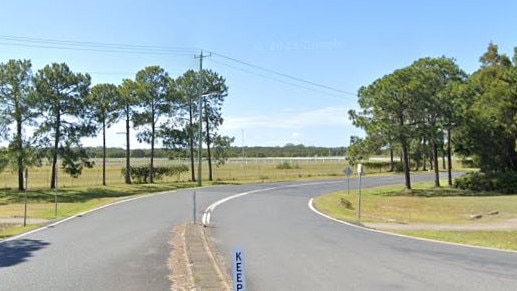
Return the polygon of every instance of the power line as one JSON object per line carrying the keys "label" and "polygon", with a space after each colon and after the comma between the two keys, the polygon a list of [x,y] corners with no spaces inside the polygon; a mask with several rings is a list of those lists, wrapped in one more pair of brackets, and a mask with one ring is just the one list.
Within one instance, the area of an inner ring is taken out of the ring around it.
{"label": "power line", "polygon": [[199,50],[192,48],[163,47],[155,46],[134,45],[110,43],[90,42],[82,42],[74,41],[39,38],[23,37],[0,35],[0,45],[27,47],[71,50],[84,51],[96,51],[103,52],[126,53],[143,54],[164,55],[168,55],[172,54],[177,55],[191,55]]}
{"label": "power line", "polygon": [[[101,52],[130,54],[151,55],[193,55],[200,50],[196,48],[152,46],[146,45],[135,45],[114,43],[88,42],[42,38],[28,37],[5,35],[0,35],[0,45],[64,50]],[[358,96],[354,93],[311,81],[256,65],[231,57],[211,51],[211,54],[218,57],[247,67],[301,83],[339,93],[340,95],[334,94],[298,84],[247,70],[221,62],[210,60],[217,63],[251,74],[282,83],[319,93],[335,97],[343,98],[342,94],[353,96]]]}
{"label": "power line", "polygon": [[4,35],[0,35],[0,39],[23,42],[36,43],[61,44],[76,46],[102,47],[121,48],[125,49],[129,48],[163,51],[191,52],[196,52],[200,49],[197,48],[181,47],[167,47],[161,46],[139,45],[126,44],[114,43],[92,42],[75,41],[67,40],[63,40],[43,38],[25,37]]}
{"label": "power line", "polygon": [[312,88],[298,84],[297,84],[276,78],[271,77],[260,73],[254,72],[244,69],[222,62],[211,59],[208,61],[215,63],[231,68],[237,70],[250,74],[251,74],[267,79],[281,83],[300,88],[310,91],[341,99],[345,98],[345,96],[322,91]]}
{"label": "power line", "polygon": [[129,54],[152,55],[192,55],[192,53],[181,52],[161,52],[155,51],[155,52],[139,50],[105,49],[86,48],[76,47],[54,46],[46,45],[28,44],[24,44],[10,43],[0,42],[0,45],[14,46],[21,47],[43,48],[48,49],[69,50],[76,51],[88,51],[97,52],[120,53]]}
{"label": "power line", "polygon": [[351,92],[346,91],[325,85],[310,81],[290,75],[269,69],[256,65],[243,61],[227,56],[213,52],[211,52],[213,55],[238,63],[257,69],[270,73],[283,77],[297,81],[303,83],[333,91],[349,95],[356,96],[356,94]]}

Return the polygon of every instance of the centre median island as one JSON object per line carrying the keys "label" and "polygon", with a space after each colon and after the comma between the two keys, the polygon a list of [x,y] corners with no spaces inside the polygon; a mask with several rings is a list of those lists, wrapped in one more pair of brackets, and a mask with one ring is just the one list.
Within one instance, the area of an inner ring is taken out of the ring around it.
{"label": "centre median island", "polygon": [[[457,243],[511,250],[517,250],[517,210],[514,206],[517,202],[517,195],[499,195],[495,193],[476,193],[449,187],[443,187],[435,188],[431,182],[421,182],[413,185],[413,190],[407,192],[402,185],[388,186],[363,189],[361,193],[361,217],[360,222],[364,227],[412,236]],[[327,194],[313,199],[313,206],[319,211],[334,218],[351,223],[358,223],[358,190],[351,190],[349,194],[345,191]]]}

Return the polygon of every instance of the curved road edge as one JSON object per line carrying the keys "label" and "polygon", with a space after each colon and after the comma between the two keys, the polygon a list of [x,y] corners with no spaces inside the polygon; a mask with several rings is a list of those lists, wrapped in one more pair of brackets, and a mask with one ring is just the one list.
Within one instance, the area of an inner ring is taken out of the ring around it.
{"label": "curved road edge", "polygon": [[125,198],[91,209],[82,212],[74,215],[56,220],[48,224],[45,224],[35,229],[1,240],[0,239],[0,244],[6,242],[15,240],[38,232],[48,228],[51,228],[68,221],[85,215],[102,209],[124,203],[144,198],[171,193],[177,192],[177,190],[171,190],[169,191],[165,191],[152,193],[142,194],[135,197]]}
{"label": "curved road edge", "polygon": [[321,212],[314,207],[313,198],[308,201],[308,206],[310,210],[319,215],[325,218],[333,221],[339,223],[365,231],[367,231],[404,238],[429,242],[450,245],[468,248],[482,249],[485,250],[496,251],[510,253],[517,253],[517,251],[500,249],[488,247],[479,246],[457,243],[435,240],[431,239],[412,236],[405,235],[391,232],[383,231],[371,228],[361,225],[348,222],[334,218],[326,214]]}

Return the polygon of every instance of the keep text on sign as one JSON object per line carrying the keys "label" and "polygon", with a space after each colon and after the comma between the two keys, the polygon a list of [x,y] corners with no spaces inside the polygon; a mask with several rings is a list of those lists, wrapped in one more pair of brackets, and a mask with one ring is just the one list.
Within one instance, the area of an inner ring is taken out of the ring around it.
{"label": "keep text on sign", "polygon": [[244,256],[244,252],[241,250],[236,250],[235,252],[234,250],[233,261],[233,291],[245,291],[246,289],[245,275]]}

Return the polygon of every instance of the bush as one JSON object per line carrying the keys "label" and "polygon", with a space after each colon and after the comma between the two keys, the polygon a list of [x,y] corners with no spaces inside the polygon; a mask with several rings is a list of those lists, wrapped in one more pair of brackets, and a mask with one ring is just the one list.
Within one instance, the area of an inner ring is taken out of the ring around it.
{"label": "bush", "polygon": [[[175,166],[164,167],[166,166],[154,167],[153,170],[153,176],[155,181],[161,180],[165,176],[172,176],[177,175],[178,179],[181,174],[190,171],[186,165],[173,165]],[[148,183],[149,173],[149,166],[131,166],[130,169],[130,174],[132,179],[138,183]],[[124,175],[126,170],[124,166],[120,172]]]}
{"label": "bush", "polygon": [[289,162],[284,162],[282,163],[277,165],[276,168],[279,169],[286,169],[284,170],[293,169],[300,169],[299,165],[297,164],[296,163],[293,167]]}
{"label": "bush", "polygon": [[461,162],[462,167],[465,168],[479,168],[479,166],[477,162],[471,159],[462,159]]}
{"label": "bush", "polygon": [[503,194],[517,194],[517,173],[513,172],[492,174],[486,174],[478,172],[470,172],[461,177],[454,180],[454,187],[465,190],[469,190],[477,192],[495,192]]}
{"label": "bush", "polygon": [[404,172],[404,163],[400,161],[395,161],[394,164],[394,171],[397,172]]}
{"label": "bush", "polygon": [[[390,170],[390,161],[368,161],[362,163],[365,168],[369,170],[381,172],[385,171],[386,172]],[[396,172],[403,172],[403,163],[399,161],[394,161],[393,164],[393,170]]]}

